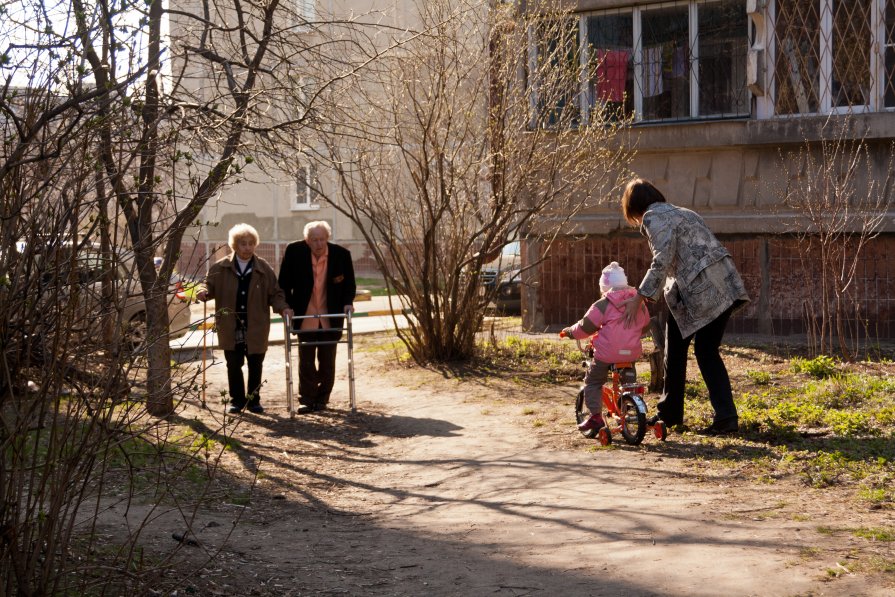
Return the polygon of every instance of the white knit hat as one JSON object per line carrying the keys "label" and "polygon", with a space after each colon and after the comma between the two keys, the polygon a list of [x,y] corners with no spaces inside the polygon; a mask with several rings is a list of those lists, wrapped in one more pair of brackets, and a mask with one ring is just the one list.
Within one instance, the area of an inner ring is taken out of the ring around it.
{"label": "white knit hat", "polygon": [[599,282],[601,293],[605,294],[613,288],[626,287],[628,286],[627,278],[623,268],[617,262],[613,261],[606,267],[602,270],[602,274]]}

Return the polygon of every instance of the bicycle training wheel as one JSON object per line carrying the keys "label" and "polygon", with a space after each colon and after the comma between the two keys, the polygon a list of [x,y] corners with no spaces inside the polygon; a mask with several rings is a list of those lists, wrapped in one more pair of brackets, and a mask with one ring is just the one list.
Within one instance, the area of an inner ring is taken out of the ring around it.
{"label": "bicycle training wheel", "polygon": [[[590,412],[585,404],[584,395],[584,389],[582,388],[577,394],[575,406],[575,414],[576,424],[580,424],[590,417]],[[589,439],[593,439],[598,434],[598,429],[589,429],[591,430],[581,431],[583,436]]]}
{"label": "bicycle training wheel", "polygon": [[645,413],[640,412],[634,399],[627,395],[621,397],[621,432],[626,442],[631,445],[637,445],[641,443],[644,437],[647,428],[646,417]]}

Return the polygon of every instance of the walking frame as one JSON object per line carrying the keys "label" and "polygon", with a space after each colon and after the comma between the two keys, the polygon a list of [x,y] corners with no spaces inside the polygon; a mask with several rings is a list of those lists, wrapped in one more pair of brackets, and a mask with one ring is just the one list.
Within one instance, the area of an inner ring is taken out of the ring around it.
{"label": "walking frame", "polygon": [[[206,396],[206,366],[207,338],[208,332],[203,329],[202,340],[202,369],[201,392],[201,406],[203,409],[207,409]],[[207,313],[207,301],[203,301],[203,324],[206,324],[208,318]]]}
{"label": "walking frame", "polygon": [[[345,313],[302,316],[288,316],[283,317],[285,344],[285,359],[287,406],[290,418],[294,418],[296,410],[294,406],[293,374],[292,367],[292,335],[298,333],[293,328],[293,319],[312,319],[340,317],[344,317],[345,325],[343,329],[346,333],[348,339],[321,341],[301,342],[306,345],[329,345],[347,343],[348,357],[349,395],[351,412],[356,414],[355,380],[353,350],[352,311]],[[321,331],[332,331],[330,328]]]}

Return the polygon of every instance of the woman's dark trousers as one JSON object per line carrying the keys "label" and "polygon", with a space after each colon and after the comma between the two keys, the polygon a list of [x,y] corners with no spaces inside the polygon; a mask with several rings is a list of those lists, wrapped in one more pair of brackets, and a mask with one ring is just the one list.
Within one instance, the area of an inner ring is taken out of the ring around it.
{"label": "woman's dark trousers", "polygon": [[733,306],[711,322],[687,338],[683,338],[673,315],[669,315],[666,326],[666,338],[664,358],[665,374],[663,394],[658,404],[658,415],[669,427],[683,423],[687,360],[689,345],[693,341],[696,360],[708,390],[711,404],[715,412],[714,421],[725,421],[737,418],[737,413],[733,400],[731,386],[727,370],[720,355],[720,346]]}
{"label": "woman's dark trousers", "polygon": [[[233,351],[225,350],[224,352],[227,369],[228,382],[231,399],[231,406],[241,409],[247,404],[247,395],[249,403],[256,404],[260,402],[260,389],[262,381],[262,371],[265,354],[247,354],[246,343],[239,343]],[[247,392],[242,370],[245,360],[248,360],[248,394]]]}

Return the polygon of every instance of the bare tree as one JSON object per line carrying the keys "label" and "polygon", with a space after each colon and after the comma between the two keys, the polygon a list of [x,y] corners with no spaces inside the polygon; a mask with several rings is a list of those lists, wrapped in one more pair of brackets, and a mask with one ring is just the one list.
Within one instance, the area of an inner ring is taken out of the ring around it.
{"label": "bare tree", "polygon": [[[3,244],[0,248],[0,414],[0,537],[0,593],[25,595],[90,593],[102,587],[117,587],[116,593],[157,578],[160,562],[173,562],[178,546],[158,550],[150,560],[142,560],[139,541],[142,528],[157,512],[138,514],[147,502],[179,512],[184,530],[208,486],[192,475],[195,466],[213,472],[216,454],[206,460],[183,434],[167,439],[169,423],[148,416],[140,401],[145,375],[141,359],[115,346],[104,333],[107,325],[120,329],[136,288],[132,261],[107,247],[117,245],[119,232],[104,215],[92,152],[91,122],[95,115],[86,99],[79,110],[58,109],[72,99],[38,89],[6,89],[1,98],[4,114],[0,152],[4,174],[0,181]],[[100,525],[103,512],[132,509],[131,526],[109,538]],[[188,374],[176,383],[181,392],[195,383]],[[193,495],[173,501],[174,492],[187,488]],[[107,236],[109,242],[98,248],[88,239]]]}
{"label": "bare tree", "polygon": [[790,164],[790,175],[784,193],[784,204],[795,211],[800,258],[809,293],[803,304],[803,314],[811,347],[815,354],[839,354],[844,360],[852,360],[858,355],[861,337],[874,333],[861,308],[868,289],[860,287],[860,269],[868,244],[879,235],[881,227],[893,204],[892,172],[895,165],[895,147],[880,141],[874,146],[854,130],[854,118],[826,121],[818,141],[807,141],[799,150],[783,156],[785,163]]}
{"label": "bare tree", "polygon": [[326,123],[336,123],[322,133],[320,158],[339,180],[331,200],[362,232],[391,288],[404,297],[412,310],[409,329],[397,331],[417,362],[465,360],[475,354],[475,337],[493,295],[483,289],[479,272],[507,243],[520,239],[541,239],[547,247],[559,233],[570,233],[570,219],[608,195],[623,181],[631,155],[617,139],[626,122],[581,91],[581,80],[597,80],[597,63],[581,57],[576,20],[553,3],[539,3],[537,13],[519,9],[519,4],[468,0],[415,2],[417,24],[396,37],[399,47],[342,85],[333,85]]}
{"label": "bare tree", "polygon": [[[303,110],[292,110],[290,100],[303,69],[320,61],[325,40],[320,27],[335,28],[333,22],[298,10],[297,3],[274,1],[261,3],[223,0],[212,3],[183,0],[164,10],[161,2],[87,5],[83,0],[73,0],[71,14],[76,25],[76,45],[85,78],[98,93],[95,149],[104,185],[127,231],[147,308],[147,408],[154,416],[169,416],[173,409],[167,311],[168,284],[186,231],[196,224],[201,209],[226,184],[238,182],[247,164],[263,161],[284,137],[301,144],[317,98],[307,97]],[[163,17],[169,16],[171,37],[162,37]],[[152,263],[154,255],[164,256],[159,270]],[[136,22],[130,30],[122,22]],[[340,61],[341,69],[354,68]],[[351,27],[350,20],[338,26]]]}
{"label": "bare tree", "polygon": [[[300,137],[307,116],[287,117],[277,108],[294,86],[291,78],[302,59],[314,63],[319,39],[295,34],[298,28],[313,33],[316,24],[281,3],[171,3],[172,39],[166,44],[162,34],[162,2],[25,2],[2,4],[0,67],[0,358],[0,593],[29,595],[143,592],[161,568],[174,564],[179,544],[157,550],[144,560],[141,535],[149,521],[168,509],[189,530],[196,506],[211,486],[195,475],[197,466],[210,477],[224,443],[213,440],[221,429],[197,429],[193,435],[176,431],[175,402],[197,393],[195,373],[172,368],[168,332],[169,280],[185,229],[195,224],[201,206],[279,135]],[[121,337],[135,299],[145,306],[147,331],[137,348]],[[129,514],[127,529],[110,538],[100,531],[103,514],[116,507]],[[164,267],[157,274],[152,259],[164,254]]]}

